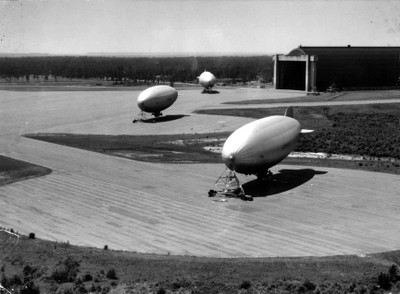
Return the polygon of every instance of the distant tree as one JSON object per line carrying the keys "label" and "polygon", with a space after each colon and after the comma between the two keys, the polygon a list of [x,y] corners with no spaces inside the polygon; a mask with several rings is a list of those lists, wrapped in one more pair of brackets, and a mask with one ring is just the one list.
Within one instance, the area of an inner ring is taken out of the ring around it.
{"label": "distant tree", "polygon": [[129,78],[133,80],[144,80],[147,82],[154,81],[154,77],[157,75],[169,76],[169,80],[178,81],[193,81],[202,71],[207,70],[212,72],[217,78],[221,79],[230,78],[234,79],[239,78],[245,80],[252,80],[260,76],[267,82],[271,80],[272,74],[272,66],[273,62],[271,56],[237,57],[229,57],[225,56],[217,57],[170,57],[150,58],[146,57],[140,58],[94,57],[58,56],[52,56],[48,57],[32,57],[0,58],[0,76],[4,78],[23,77],[27,80],[27,77],[32,74],[36,77],[40,76],[48,77],[50,74],[55,77],[74,78],[100,78],[109,77],[115,80],[120,80],[124,78]]}

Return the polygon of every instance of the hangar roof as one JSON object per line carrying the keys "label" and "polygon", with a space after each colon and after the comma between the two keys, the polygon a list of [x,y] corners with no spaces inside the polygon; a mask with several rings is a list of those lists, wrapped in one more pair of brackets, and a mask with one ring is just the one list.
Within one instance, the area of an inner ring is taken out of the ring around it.
{"label": "hangar roof", "polygon": [[296,48],[289,52],[288,56],[294,56],[307,55],[305,54],[312,55],[322,56],[341,55],[370,55],[393,54],[400,54],[400,47],[354,47],[350,46],[340,47],[316,47],[300,46]]}

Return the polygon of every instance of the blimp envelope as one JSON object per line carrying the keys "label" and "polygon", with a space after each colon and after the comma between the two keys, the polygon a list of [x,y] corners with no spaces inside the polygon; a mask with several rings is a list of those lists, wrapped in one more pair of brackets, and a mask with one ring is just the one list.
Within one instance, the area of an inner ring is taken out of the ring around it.
{"label": "blimp envelope", "polygon": [[272,116],[263,118],[247,124],[238,129],[228,137],[223,147],[222,153],[222,157],[227,167],[240,173],[249,174],[255,174],[265,172],[271,167],[278,163],[282,160],[293,150],[301,132],[301,126],[299,122],[291,117],[281,116]]}
{"label": "blimp envelope", "polygon": [[169,86],[163,85],[157,85],[159,86],[154,86],[147,89],[141,92],[138,97],[137,102],[139,108],[143,111],[153,113],[158,113],[163,110],[171,106],[176,100],[178,96],[177,90]]}
{"label": "blimp envelope", "polygon": [[216,78],[215,77],[211,72],[205,71],[199,76],[199,82],[202,86],[206,88],[214,86],[216,82]]}

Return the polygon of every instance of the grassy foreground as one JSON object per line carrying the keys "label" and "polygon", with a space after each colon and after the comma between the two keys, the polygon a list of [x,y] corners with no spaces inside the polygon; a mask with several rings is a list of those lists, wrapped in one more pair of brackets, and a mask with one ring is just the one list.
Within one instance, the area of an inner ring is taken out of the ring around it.
{"label": "grassy foreground", "polygon": [[8,289],[14,288],[16,293],[194,293],[380,293],[390,289],[400,289],[399,282],[400,278],[398,264],[400,257],[400,251],[364,256],[346,256],[291,258],[240,258],[236,259],[204,258],[189,256],[177,256],[142,254],[74,246],[67,243],[58,243],[36,239],[34,234],[20,237],[18,242],[10,239],[9,235],[0,231],[0,236],[3,240],[0,250],[1,284]]}

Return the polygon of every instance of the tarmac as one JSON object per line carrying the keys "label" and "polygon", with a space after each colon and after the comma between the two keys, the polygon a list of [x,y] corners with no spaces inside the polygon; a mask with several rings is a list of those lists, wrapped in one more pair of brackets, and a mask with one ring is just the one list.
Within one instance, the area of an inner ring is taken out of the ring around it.
{"label": "tarmac", "polygon": [[[302,96],[304,92],[278,91],[267,89],[219,89],[219,94],[200,94],[200,87],[189,90],[182,90],[175,104],[162,113],[177,119],[156,123],[132,123],[133,116],[139,112],[135,102],[140,91],[86,91],[28,92],[0,91],[0,154],[50,168],[54,171],[46,176],[17,182],[0,187],[0,226],[10,228],[25,234],[32,232],[39,238],[87,246],[148,253],[224,257],[324,256],[348,254],[360,255],[400,249],[400,218],[399,175],[320,167],[278,165],[273,168],[275,182],[267,186],[255,186],[254,177],[239,176],[247,189],[256,189],[260,195],[251,202],[234,199],[218,203],[206,195],[225,168],[223,164],[165,164],[141,162],[34,140],[21,136],[28,133],[125,134],[175,134],[231,131],[252,120],[247,118],[194,114],[193,110],[220,107],[229,108],[238,106],[220,103],[249,99],[280,98],[285,107],[285,98]],[[382,104],[390,100],[377,100]]]}

